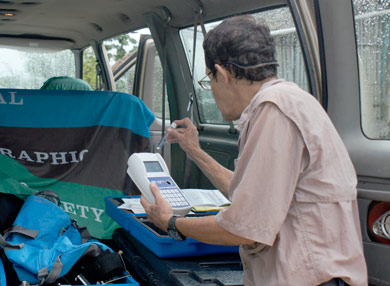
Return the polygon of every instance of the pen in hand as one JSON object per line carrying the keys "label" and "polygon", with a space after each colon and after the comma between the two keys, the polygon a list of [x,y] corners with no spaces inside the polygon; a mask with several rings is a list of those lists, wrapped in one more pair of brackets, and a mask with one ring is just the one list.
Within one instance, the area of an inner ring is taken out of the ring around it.
{"label": "pen in hand", "polygon": [[[168,134],[166,132],[165,134],[161,140],[158,146],[157,145],[157,150],[160,150],[163,146],[166,140]],[[177,128],[177,124],[173,122],[172,122],[170,126],[170,127],[174,129]]]}

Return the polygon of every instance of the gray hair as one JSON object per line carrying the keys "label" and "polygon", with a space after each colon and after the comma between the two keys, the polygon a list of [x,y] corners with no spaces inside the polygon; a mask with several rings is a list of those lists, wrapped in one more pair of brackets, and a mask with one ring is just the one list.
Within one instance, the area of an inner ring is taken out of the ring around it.
{"label": "gray hair", "polygon": [[261,81],[267,78],[276,76],[278,65],[275,58],[275,42],[267,25],[261,20],[257,19],[250,15],[243,15],[229,18],[208,32],[204,39],[203,46],[205,53],[206,66],[210,69],[214,76],[216,75],[215,63],[224,66],[236,79],[246,79],[250,81]]}

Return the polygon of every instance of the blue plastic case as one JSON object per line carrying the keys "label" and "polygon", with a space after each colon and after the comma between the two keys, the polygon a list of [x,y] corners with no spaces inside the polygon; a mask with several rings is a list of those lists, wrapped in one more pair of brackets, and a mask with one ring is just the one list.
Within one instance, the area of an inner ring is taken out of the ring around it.
{"label": "blue plastic case", "polygon": [[[154,228],[150,223],[148,224],[146,214],[136,215],[129,211],[117,208],[122,204],[121,198],[126,198],[126,196],[122,197],[105,197],[106,212],[111,217],[120,225],[141,243],[151,250],[155,255],[161,258],[169,258],[195,256],[200,256],[212,254],[233,253],[237,253],[239,248],[236,246],[230,246],[216,245],[203,243],[191,238],[187,238],[183,241],[176,241],[163,232]],[[127,196],[127,198],[132,197],[137,197],[135,196]]]}

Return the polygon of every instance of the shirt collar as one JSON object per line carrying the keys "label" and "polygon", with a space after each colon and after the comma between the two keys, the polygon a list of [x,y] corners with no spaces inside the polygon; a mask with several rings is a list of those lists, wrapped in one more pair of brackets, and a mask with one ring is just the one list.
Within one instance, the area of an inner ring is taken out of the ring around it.
{"label": "shirt collar", "polygon": [[261,94],[263,90],[277,83],[285,81],[284,79],[274,79],[266,82],[261,86],[259,90],[252,99],[248,106],[245,108],[241,114],[238,125],[237,126],[238,131],[242,131],[250,116],[253,110],[258,105],[254,104],[256,100]]}

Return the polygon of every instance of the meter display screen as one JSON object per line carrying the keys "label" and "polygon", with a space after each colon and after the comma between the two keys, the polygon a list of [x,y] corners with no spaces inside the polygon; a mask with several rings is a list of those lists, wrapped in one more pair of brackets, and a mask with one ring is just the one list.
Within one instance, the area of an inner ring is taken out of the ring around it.
{"label": "meter display screen", "polygon": [[144,164],[147,172],[163,172],[163,170],[159,162],[157,161],[144,161]]}

